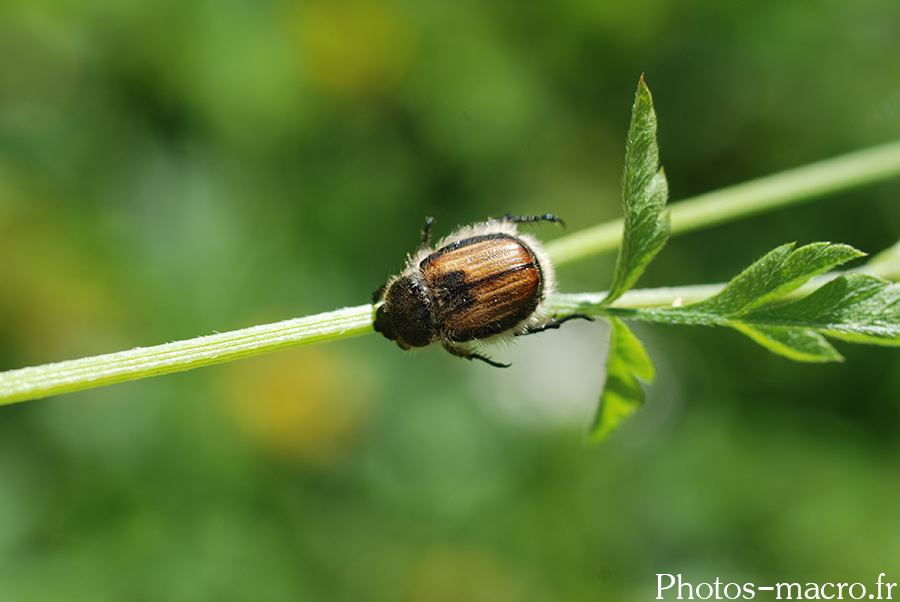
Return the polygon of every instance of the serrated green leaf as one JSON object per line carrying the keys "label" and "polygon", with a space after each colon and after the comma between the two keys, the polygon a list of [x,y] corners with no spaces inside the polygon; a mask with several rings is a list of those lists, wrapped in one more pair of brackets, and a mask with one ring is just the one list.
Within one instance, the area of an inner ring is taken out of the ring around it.
{"label": "serrated green leaf", "polygon": [[811,362],[824,362],[841,361],[843,358],[823,336],[809,329],[795,328],[777,326],[755,325],[743,323],[735,323],[731,326],[773,352],[796,361]]}
{"label": "serrated green leaf", "polygon": [[804,298],[779,307],[761,309],[744,316],[748,322],[764,323],[792,328],[803,328],[813,330],[834,338],[855,342],[895,346],[900,344],[900,285],[865,274],[849,274],[835,278]]}
{"label": "serrated green leaf", "polygon": [[865,254],[847,245],[818,242],[795,249],[793,243],[783,245],[770,252],[739,274],[716,296],[688,307],[688,310],[713,313],[723,316],[736,316],[750,311],[770,301],[795,290],[814,277],[850,260]]}
{"label": "serrated green leaf", "polygon": [[663,170],[659,169],[658,147],[656,137],[657,123],[650,92],[642,77],[638,85],[627,142],[623,183],[624,228],[612,285],[603,303],[610,304],[633,286],[653,258],[665,244],[669,235],[669,219],[665,206],[668,196],[668,185]]}
{"label": "serrated green leaf", "polygon": [[613,317],[610,321],[610,343],[606,368],[607,374],[596,417],[588,434],[589,443],[599,443],[604,439],[643,404],[644,396],[640,381],[651,382],[655,379],[655,369],[649,356],[640,341],[622,321]]}
{"label": "serrated green leaf", "polygon": [[823,337],[828,337],[853,342],[892,346],[900,346],[900,285],[865,274],[847,274],[835,278],[801,299],[781,304],[772,304],[749,311],[727,313],[737,305],[744,307],[753,301],[732,304],[703,302],[681,308],[617,309],[618,316],[660,323],[727,326],[736,329],[772,351],[798,361],[818,362],[839,361],[843,358]]}

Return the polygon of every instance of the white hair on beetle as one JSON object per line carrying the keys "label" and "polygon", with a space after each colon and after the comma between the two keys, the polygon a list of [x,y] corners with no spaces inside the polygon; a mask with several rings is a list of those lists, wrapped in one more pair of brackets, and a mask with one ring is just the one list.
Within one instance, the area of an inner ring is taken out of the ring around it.
{"label": "white hair on beetle", "polygon": [[480,236],[495,234],[506,234],[516,239],[525,245],[535,257],[538,269],[541,275],[542,291],[538,305],[530,316],[509,329],[483,338],[467,342],[456,342],[443,339],[457,348],[465,349],[502,342],[509,343],[513,340],[513,336],[525,334],[534,328],[542,325],[553,317],[546,309],[544,302],[556,289],[555,270],[549,256],[538,239],[529,233],[519,232],[518,223],[510,219],[494,218],[486,221],[461,227],[452,233],[444,237],[432,246],[425,246],[409,257],[408,263],[401,276],[418,271],[420,263],[433,253],[456,242]]}
{"label": "white hair on beetle", "polygon": [[[546,301],[555,292],[556,280],[553,265],[541,242],[532,235],[519,232],[518,224],[545,221],[560,222],[559,218],[550,214],[518,217],[511,214],[460,228],[432,245],[430,235],[433,218],[428,218],[418,250],[409,255],[403,271],[373,293],[375,306],[374,329],[405,350],[425,347],[438,342],[452,355],[467,359],[477,359],[495,367],[508,367],[475,351],[483,345],[558,328],[564,323],[575,318],[592,320],[588,314],[569,314],[559,318],[548,311]],[[480,284],[501,277],[495,286],[479,290]]]}

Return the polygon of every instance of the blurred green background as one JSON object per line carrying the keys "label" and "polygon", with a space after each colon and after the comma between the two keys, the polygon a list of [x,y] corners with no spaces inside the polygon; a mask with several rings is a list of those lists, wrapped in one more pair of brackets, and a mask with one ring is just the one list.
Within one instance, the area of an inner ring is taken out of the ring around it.
{"label": "blurred green background", "polygon": [[[673,200],[900,137],[900,4],[895,0],[766,0],[750,3],[574,0],[523,2],[104,0],[5,0],[0,6],[0,370],[150,345],[364,303],[416,246],[425,215],[437,215],[435,233],[503,213],[559,213],[573,231],[620,216],[618,184],[633,92],[643,72],[656,100],[662,153]],[[638,326],[661,374],[643,411],[598,449],[582,447],[582,437],[599,394],[606,340],[603,324],[578,324],[492,352],[514,366],[505,372],[461,361],[435,350],[408,355],[376,335],[0,409],[0,601],[395,600],[422,602],[653,599],[657,573],[682,573],[690,581],[849,581],[900,580],[900,356],[896,350],[838,345],[848,360],[841,365],[801,365],[776,357],[731,331]],[[877,253],[900,236],[900,182],[895,181],[672,240],[639,286],[719,282],[779,243],[830,240]],[[559,270],[563,292],[597,291],[609,282],[613,257],[601,257]],[[543,238],[560,236],[557,227],[534,226]]]}

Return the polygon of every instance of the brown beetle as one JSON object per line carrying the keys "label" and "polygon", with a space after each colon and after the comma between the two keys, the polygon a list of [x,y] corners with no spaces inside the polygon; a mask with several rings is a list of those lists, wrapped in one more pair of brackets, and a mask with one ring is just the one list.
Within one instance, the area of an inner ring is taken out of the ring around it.
{"label": "brown beetle", "polygon": [[374,293],[372,298],[376,304],[375,330],[405,349],[424,347],[439,341],[448,352],[459,357],[477,359],[496,367],[508,367],[472,350],[476,343],[490,342],[505,336],[521,336],[559,327],[564,322],[574,318],[592,319],[577,313],[560,319],[547,316],[541,305],[555,287],[553,267],[538,241],[532,236],[518,232],[516,223],[544,221],[561,222],[559,218],[550,214],[538,216],[506,216],[463,228],[438,242],[436,251],[430,247],[430,230],[434,218],[428,218],[419,249],[409,260],[404,271]]}

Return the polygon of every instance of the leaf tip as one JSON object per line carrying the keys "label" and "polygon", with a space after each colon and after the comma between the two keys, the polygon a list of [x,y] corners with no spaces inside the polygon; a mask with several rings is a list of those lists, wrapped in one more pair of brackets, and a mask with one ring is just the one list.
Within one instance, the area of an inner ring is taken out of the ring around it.
{"label": "leaf tip", "polygon": [[636,104],[647,104],[652,107],[653,102],[651,93],[642,73],[639,81],[636,93]]}
{"label": "leaf tip", "polygon": [[648,91],[649,91],[645,78],[645,73],[641,73],[640,77],[639,78],[639,87],[644,89],[648,89]]}

